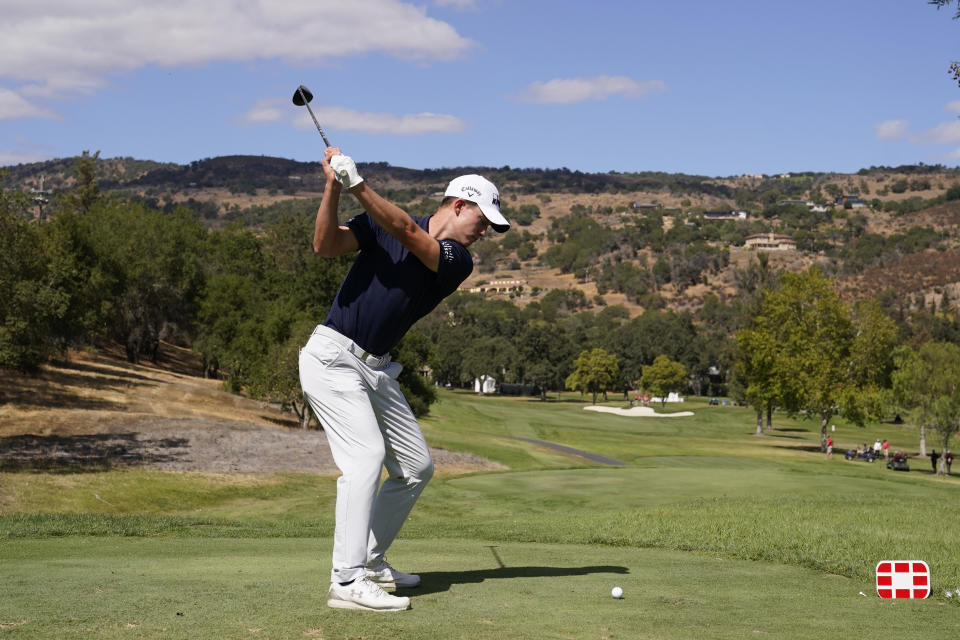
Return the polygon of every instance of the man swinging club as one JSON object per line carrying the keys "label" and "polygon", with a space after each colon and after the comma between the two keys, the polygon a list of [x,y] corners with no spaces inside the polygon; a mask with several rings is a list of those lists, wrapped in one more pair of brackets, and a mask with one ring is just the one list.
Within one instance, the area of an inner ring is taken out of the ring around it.
{"label": "man swinging club", "polygon": [[[316,220],[313,250],[322,257],[335,257],[360,250],[323,323],[317,326],[300,355],[300,377],[304,393],[324,429],[340,476],[338,480],[332,571],[328,602],[329,607],[382,611],[406,610],[411,600],[385,592],[382,587],[409,588],[419,586],[420,576],[399,571],[386,562],[385,554],[434,471],[425,438],[396,380],[403,366],[391,362],[389,353],[410,327],[449,295],[469,276],[474,265],[467,247],[485,235],[488,225],[501,233],[510,227],[499,209],[499,193],[493,184],[479,175],[463,175],[450,182],[437,212],[430,216],[416,219],[379,195],[358,175],[355,163],[334,147],[327,147],[321,164],[326,183]],[[349,189],[366,211],[339,226],[337,214],[342,186]],[[389,475],[379,487],[384,465]]]}

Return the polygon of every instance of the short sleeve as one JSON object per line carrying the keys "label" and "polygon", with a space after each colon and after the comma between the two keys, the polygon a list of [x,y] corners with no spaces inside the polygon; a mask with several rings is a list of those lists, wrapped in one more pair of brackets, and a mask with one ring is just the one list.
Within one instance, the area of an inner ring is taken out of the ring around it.
{"label": "short sleeve", "polygon": [[359,248],[362,250],[376,243],[376,232],[374,229],[374,223],[367,212],[356,216],[347,221],[346,226],[352,230],[357,240]]}
{"label": "short sleeve", "polygon": [[469,252],[463,245],[451,240],[439,240],[440,252],[438,270],[438,278],[442,285],[452,289],[457,287],[472,273],[473,265],[472,257]]}

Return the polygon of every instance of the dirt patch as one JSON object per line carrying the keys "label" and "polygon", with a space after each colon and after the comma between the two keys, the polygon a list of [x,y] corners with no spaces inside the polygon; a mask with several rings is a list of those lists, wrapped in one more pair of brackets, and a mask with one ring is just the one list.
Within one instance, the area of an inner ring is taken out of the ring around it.
{"label": "dirt patch", "polygon": [[[227,473],[299,472],[325,474],[338,474],[323,431],[298,429],[292,415],[280,411],[277,407],[223,391],[219,382],[185,375],[191,366],[181,352],[175,372],[146,365],[132,365],[101,354],[73,353],[70,361],[45,366],[33,376],[0,370],[0,469],[12,470],[33,469],[78,470],[120,468]],[[473,455],[430,448],[439,473],[505,468],[498,464]]]}
{"label": "dirt patch", "polygon": [[[136,467],[153,470],[223,473],[253,473],[298,472],[324,474],[338,473],[323,431],[301,430],[212,419],[187,419],[147,418],[112,425],[97,433],[50,434],[46,435],[26,434],[0,437],[0,469],[86,470]],[[431,448],[435,464],[441,470],[475,470],[504,467],[472,455]]]}

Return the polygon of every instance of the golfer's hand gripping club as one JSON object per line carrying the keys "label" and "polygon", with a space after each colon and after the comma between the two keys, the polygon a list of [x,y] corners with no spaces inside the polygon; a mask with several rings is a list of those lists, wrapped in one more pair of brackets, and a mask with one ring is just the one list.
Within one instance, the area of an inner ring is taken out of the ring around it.
{"label": "golfer's hand gripping club", "polygon": [[345,188],[349,189],[363,182],[363,178],[359,174],[355,162],[348,156],[339,154],[331,157],[330,164],[334,171],[338,180]]}

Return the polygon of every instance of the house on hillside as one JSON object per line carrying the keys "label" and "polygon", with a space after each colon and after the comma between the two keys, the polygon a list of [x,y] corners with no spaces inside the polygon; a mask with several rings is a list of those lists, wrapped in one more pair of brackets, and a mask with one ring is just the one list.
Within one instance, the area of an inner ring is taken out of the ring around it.
{"label": "house on hillside", "polygon": [[850,208],[856,208],[867,207],[868,203],[860,199],[859,195],[855,194],[843,195],[837,197],[835,201],[836,206],[838,206],[846,208],[849,203]]}
{"label": "house on hillside", "polygon": [[796,250],[796,243],[790,236],[777,234],[772,233],[759,234],[751,235],[746,238],[746,246],[753,249],[771,251]]}
{"label": "house on hillside", "polygon": [[747,220],[747,211],[736,210],[734,211],[709,211],[704,213],[703,216],[704,220],[717,220],[721,221],[732,220]]}
{"label": "house on hillside", "polygon": [[499,280],[494,280],[488,283],[479,284],[468,289],[472,293],[521,293],[525,290],[526,281],[521,279],[503,279]]}
{"label": "house on hillside", "polygon": [[631,207],[636,210],[656,210],[662,208],[662,204],[658,202],[654,201],[655,202],[634,202]]}
{"label": "house on hillside", "polygon": [[806,206],[810,211],[819,213],[826,212],[826,207],[822,205],[819,205],[812,201],[805,200],[785,199],[777,202],[777,205],[782,206]]}

